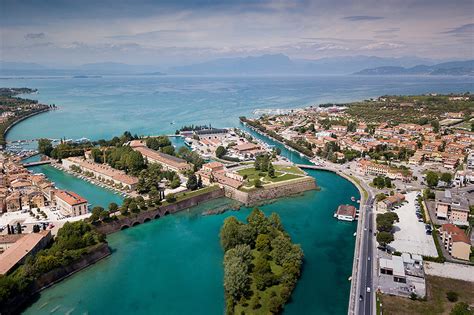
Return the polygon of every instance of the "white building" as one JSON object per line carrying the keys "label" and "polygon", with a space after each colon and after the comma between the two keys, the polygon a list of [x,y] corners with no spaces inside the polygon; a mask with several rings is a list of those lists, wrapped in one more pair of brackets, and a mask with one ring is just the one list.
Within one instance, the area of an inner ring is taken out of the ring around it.
{"label": "white building", "polygon": [[83,198],[74,192],[62,190],[58,190],[55,194],[55,202],[58,209],[63,215],[76,216],[87,214],[88,212],[87,200]]}

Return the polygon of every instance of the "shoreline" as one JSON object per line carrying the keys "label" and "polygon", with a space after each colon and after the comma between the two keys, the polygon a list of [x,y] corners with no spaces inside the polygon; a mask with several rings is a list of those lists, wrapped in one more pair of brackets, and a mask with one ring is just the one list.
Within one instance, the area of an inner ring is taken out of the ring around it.
{"label": "shoreline", "polygon": [[31,113],[25,116],[19,118],[11,122],[5,129],[3,133],[3,138],[6,144],[8,134],[14,126],[15,126],[19,123],[37,115],[45,113],[51,111],[51,108],[48,107],[40,110],[36,112]]}

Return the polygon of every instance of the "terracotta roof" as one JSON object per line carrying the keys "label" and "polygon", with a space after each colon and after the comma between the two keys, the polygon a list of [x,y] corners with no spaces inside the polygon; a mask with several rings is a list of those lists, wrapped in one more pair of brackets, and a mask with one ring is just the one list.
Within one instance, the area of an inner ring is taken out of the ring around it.
{"label": "terracotta roof", "polygon": [[17,241],[26,234],[3,234],[5,235],[0,235],[0,244],[8,244],[13,243]]}
{"label": "terracotta roof", "polygon": [[55,194],[57,198],[59,198],[67,203],[72,206],[81,204],[86,203],[87,203],[87,200],[75,193],[71,191],[59,190]]}
{"label": "terracotta roof", "polygon": [[138,183],[138,178],[133,176],[128,175],[124,172],[113,168],[108,165],[104,164],[100,164],[93,162],[86,161],[80,158],[74,157],[66,159],[77,164],[86,169],[91,170],[96,172],[110,177],[116,180],[129,185],[134,185]]}
{"label": "terracotta roof", "polygon": [[139,152],[144,156],[148,158],[159,162],[165,164],[178,168],[185,167],[189,166],[189,164],[184,160],[171,155],[167,154],[147,148],[148,147],[136,147],[133,149]]}
{"label": "terracotta roof", "polygon": [[253,143],[250,143],[249,142],[238,145],[237,145],[232,148],[238,151],[246,151],[251,150],[260,149],[260,146]]}
{"label": "terracotta roof", "polygon": [[354,206],[350,205],[340,205],[337,210],[337,215],[339,215],[350,216],[355,217],[356,212],[356,208]]}
{"label": "terracotta roof", "polygon": [[441,230],[451,235],[452,241],[455,242],[463,242],[469,244],[470,244],[470,241],[468,237],[464,232],[463,230],[453,224],[443,224]]}
{"label": "terracotta roof", "polygon": [[20,261],[33,249],[35,248],[40,241],[50,233],[50,231],[42,231],[38,233],[34,233],[26,234],[11,246],[3,253],[0,256],[0,274],[4,275],[9,271]]}

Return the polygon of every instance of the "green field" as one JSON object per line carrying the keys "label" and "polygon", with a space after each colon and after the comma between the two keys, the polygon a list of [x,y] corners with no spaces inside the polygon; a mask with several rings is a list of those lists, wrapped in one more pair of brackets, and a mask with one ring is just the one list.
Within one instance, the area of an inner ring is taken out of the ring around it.
{"label": "green field", "polygon": [[[295,179],[304,176],[304,172],[297,167],[293,166],[288,167],[282,167],[275,171],[275,177],[268,176],[268,172],[263,172],[254,168],[248,168],[237,171],[237,173],[241,175],[246,177],[244,185],[244,188],[250,188],[254,187],[254,182],[256,179],[260,179],[263,185]],[[276,169],[281,166],[275,166],[275,170]]]}

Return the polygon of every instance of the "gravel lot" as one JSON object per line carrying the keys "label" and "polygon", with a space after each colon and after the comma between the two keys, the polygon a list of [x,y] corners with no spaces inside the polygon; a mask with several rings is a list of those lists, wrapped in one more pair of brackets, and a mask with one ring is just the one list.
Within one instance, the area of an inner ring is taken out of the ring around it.
{"label": "gravel lot", "polygon": [[429,262],[425,262],[425,274],[432,275],[447,278],[455,279],[465,281],[474,282],[474,266],[450,263],[448,262],[442,264],[440,263]]}
{"label": "gravel lot", "polygon": [[417,192],[411,192],[405,195],[408,203],[403,204],[400,208],[395,210],[399,217],[400,222],[394,224],[395,233],[394,234],[394,241],[390,244],[396,251],[435,257],[438,256],[432,235],[426,235],[424,223],[418,221],[416,214],[416,209],[415,205]]}

